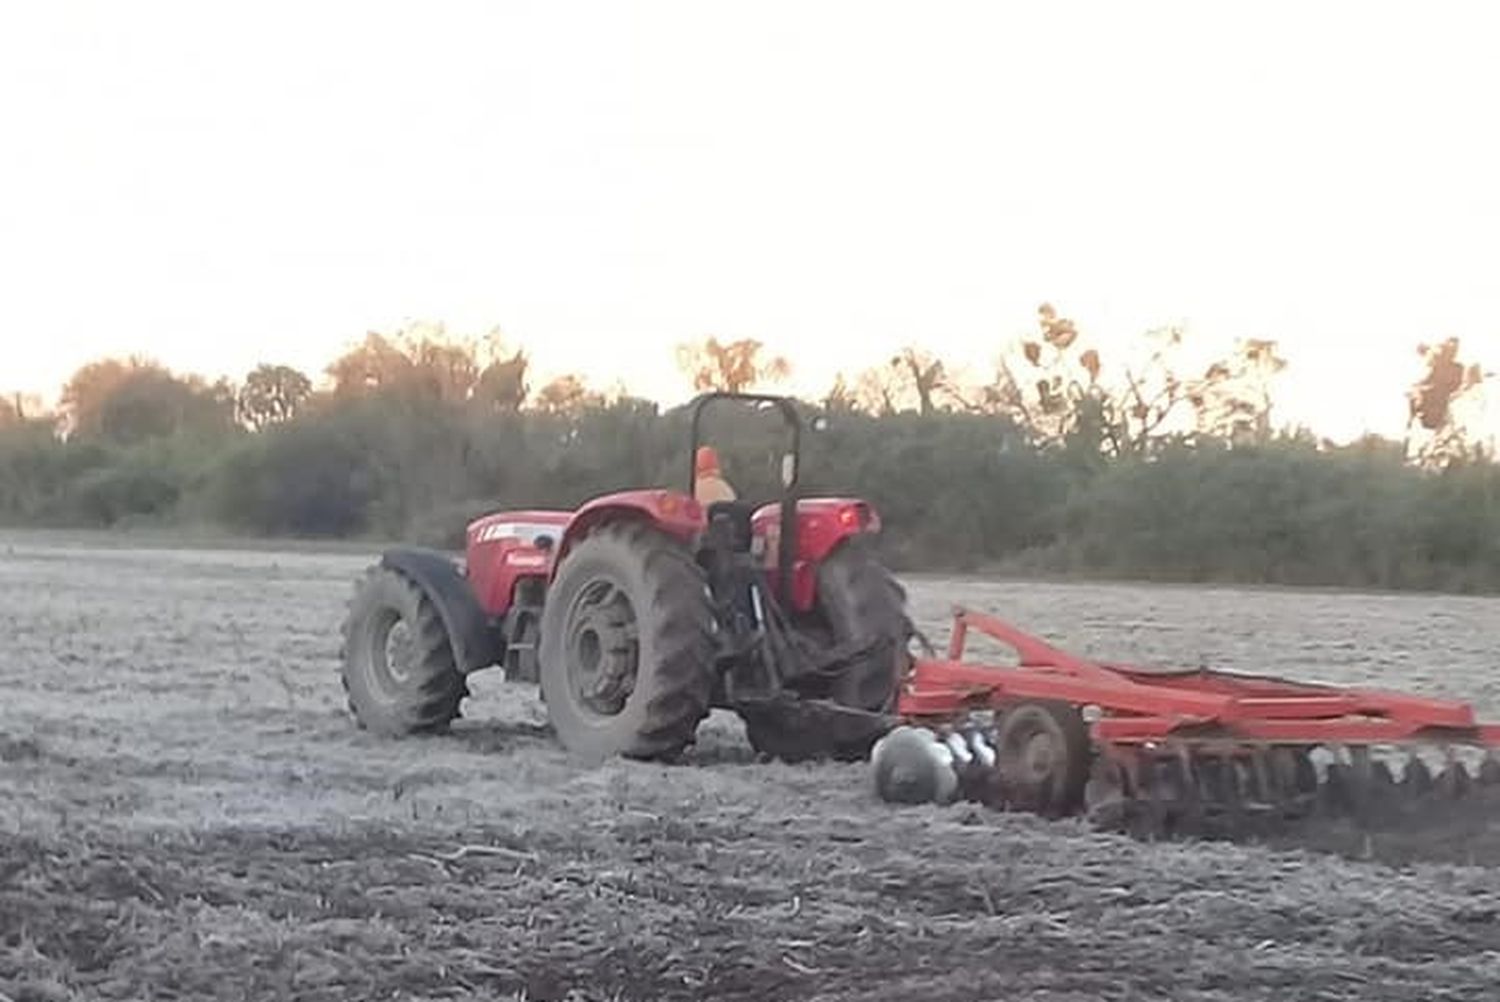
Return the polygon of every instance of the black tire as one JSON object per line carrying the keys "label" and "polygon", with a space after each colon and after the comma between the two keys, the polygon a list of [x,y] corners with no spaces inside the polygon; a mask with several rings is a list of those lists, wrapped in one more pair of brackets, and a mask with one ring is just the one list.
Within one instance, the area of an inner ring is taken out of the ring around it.
{"label": "black tire", "polygon": [[436,606],[413,581],[396,571],[373,566],[356,586],[342,630],[341,675],[351,712],[361,727],[389,736],[443,731],[460,712],[461,704],[468,691],[463,674],[457,669],[452,644]]}
{"label": "black tire", "polygon": [[1075,813],[1083,806],[1085,789],[1092,766],[1092,747],[1087,724],[1077,709],[1064,701],[1037,700],[1017,704],[1003,711],[996,729],[997,769],[1005,798],[1019,808],[1054,817]]}
{"label": "black tire", "polygon": [[601,528],[584,538],[566,555],[546,598],[540,627],[539,669],[542,698],[558,738],[570,750],[592,760],[616,755],[649,759],[674,757],[693,740],[698,725],[709,712],[715,650],[715,623],[705,578],[686,545],[644,523],[616,523]]}
{"label": "black tire", "polygon": [[906,592],[894,577],[878,560],[865,539],[856,537],[845,542],[820,567],[817,593],[819,608],[830,626],[835,643],[842,643],[864,637],[881,636],[888,642],[871,654],[851,664],[833,687],[831,697],[840,704],[873,711],[886,711],[895,707],[899,686],[910,665],[908,643],[914,631],[906,607]]}
{"label": "black tire", "polygon": [[[906,608],[906,590],[877,559],[866,539],[853,536],[838,547],[818,569],[816,613],[835,646],[878,636],[888,642],[850,664],[823,696],[843,706],[883,713],[895,709],[899,688],[912,660],[907,646],[914,630]],[[749,742],[760,753],[791,762],[827,757],[848,762],[865,758],[885,729],[854,729],[853,735],[833,729],[814,730],[799,724],[795,716],[770,713],[742,714]]]}

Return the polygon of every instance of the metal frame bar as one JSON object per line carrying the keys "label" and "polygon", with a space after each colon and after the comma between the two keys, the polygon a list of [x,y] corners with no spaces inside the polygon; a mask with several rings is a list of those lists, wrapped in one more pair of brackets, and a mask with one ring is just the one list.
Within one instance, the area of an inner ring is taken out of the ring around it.
{"label": "metal frame bar", "polygon": [[709,391],[699,395],[690,402],[691,412],[690,447],[688,457],[689,475],[686,494],[694,497],[697,480],[696,454],[701,441],[701,424],[703,413],[712,402],[734,402],[771,405],[777,409],[791,434],[791,452],[794,456],[791,482],[782,484],[777,579],[782,596],[790,596],[797,548],[797,502],[801,471],[802,422],[795,405],[788,397],[767,394],[720,391]]}
{"label": "metal frame bar", "polygon": [[[1059,700],[1088,709],[1094,740],[1119,745],[1169,740],[1241,741],[1288,744],[1369,744],[1426,741],[1500,748],[1500,723],[1480,723],[1468,703],[1364,688],[1301,683],[1274,677],[1205,670],[1166,673],[1095,662],[1067,653],[993,616],[956,607],[946,659],[918,658],[904,683],[897,712],[912,719],[939,719],[974,709],[998,709],[1022,699]],[[1013,668],[964,661],[969,630],[980,632],[1016,650],[1020,663]]]}

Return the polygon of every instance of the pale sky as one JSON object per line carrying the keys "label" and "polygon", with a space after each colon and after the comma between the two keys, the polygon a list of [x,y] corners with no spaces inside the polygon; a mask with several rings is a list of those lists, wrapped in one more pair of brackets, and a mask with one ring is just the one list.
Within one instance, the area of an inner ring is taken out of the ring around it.
{"label": "pale sky", "polygon": [[52,394],[77,365],[104,354],[147,353],[173,368],[238,377],[260,360],[293,364],[313,373],[365,332],[428,319],[477,335],[496,325],[531,352],[542,375],[570,370],[664,399],[683,395],[671,347],[709,334],[758,337],[794,360],[797,389],[814,392],[911,340],[980,369],[1051,300],[1108,348],[1155,324],[1182,322],[1207,341],[1276,337],[1292,363],[1281,413],[1341,439],[1367,428],[1399,434],[1418,340],[1460,335],[1468,353],[1500,369],[1500,67],[1495,16],[1483,4],[1273,3],[684,3],[52,2],[0,6],[0,389]]}

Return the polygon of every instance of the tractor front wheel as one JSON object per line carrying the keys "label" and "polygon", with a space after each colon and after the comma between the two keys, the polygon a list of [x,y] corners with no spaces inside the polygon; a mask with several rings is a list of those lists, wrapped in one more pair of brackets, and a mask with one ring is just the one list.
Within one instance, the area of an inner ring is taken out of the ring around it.
{"label": "tractor front wheel", "polygon": [[387,736],[444,730],[458,714],[468,686],[457,668],[451,642],[436,606],[411,579],[389,568],[373,567],[357,585],[342,629],[341,674],[350,709],[360,726]]}
{"label": "tractor front wheel", "polygon": [[566,555],[546,598],[540,628],[539,667],[541,691],[552,725],[564,746],[586,757],[666,758],[675,755],[691,742],[699,723],[709,711],[714,651],[714,619],[705,580],[686,546],[647,524],[625,523],[604,526],[584,538]]}

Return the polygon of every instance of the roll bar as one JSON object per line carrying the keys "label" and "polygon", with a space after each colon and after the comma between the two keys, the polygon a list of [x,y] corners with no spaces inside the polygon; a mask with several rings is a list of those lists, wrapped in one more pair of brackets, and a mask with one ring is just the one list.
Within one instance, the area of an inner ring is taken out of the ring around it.
{"label": "roll bar", "polygon": [[780,502],[780,529],[777,561],[780,595],[791,595],[792,571],[797,549],[797,533],[796,490],[800,477],[802,420],[791,398],[776,395],[722,391],[711,391],[699,395],[690,404],[692,411],[690,448],[688,457],[689,475],[687,493],[692,496],[697,483],[696,455],[701,442],[701,419],[708,405],[721,402],[734,402],[769,405],[779,410],[786,426],[790,429],[792,465],[791,477],[784,477]]}

